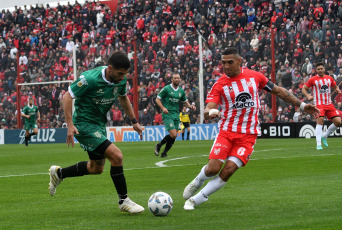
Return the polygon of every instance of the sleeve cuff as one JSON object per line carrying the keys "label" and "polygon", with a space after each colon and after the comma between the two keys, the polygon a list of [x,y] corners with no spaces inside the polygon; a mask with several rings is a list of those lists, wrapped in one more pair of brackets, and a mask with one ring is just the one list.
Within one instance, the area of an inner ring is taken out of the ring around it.
{"label": "sleeve cuff", "polygon": [[73,92],[72,91],[70,85],[68,88],[68,91],[73,99],[75,99],[76,98]]}

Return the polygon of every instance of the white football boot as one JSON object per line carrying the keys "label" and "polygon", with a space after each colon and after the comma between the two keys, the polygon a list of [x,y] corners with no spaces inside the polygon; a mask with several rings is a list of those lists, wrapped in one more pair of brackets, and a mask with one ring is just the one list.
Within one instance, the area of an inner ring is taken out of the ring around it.
{"label": "white football boot", "polygon": [[185,202],[184,206],[184,210],[194,210],[195,208],[196,203],[195,202],[192,197],[190,198]]}
{"label": "white football boot", "polygon": [[193,196],[198,189],[204,184],[204,181],[200,182],[199,183],[197,179],[196,181],[196,178],[186,186],[183,193],[183,198],[187,200],[192,196]]}
{"label": "white football boot", "polygon": [[119,207],[120,211],[125,212],[127,212],[133,214],[140,213],[144,211],[144,208],[141,206],[137,204],[131,200],[127,197]]}
{"label": "white football boot", "polygon": [[58,166],[52,165],[49,170],[51,172],[49,173],[50,177],[49,190],[51,196],[53,196],[55,195],[57,186],[64,180],[62,179],[60,179],[57,174],[57,170],[61,167],[59,166]]}

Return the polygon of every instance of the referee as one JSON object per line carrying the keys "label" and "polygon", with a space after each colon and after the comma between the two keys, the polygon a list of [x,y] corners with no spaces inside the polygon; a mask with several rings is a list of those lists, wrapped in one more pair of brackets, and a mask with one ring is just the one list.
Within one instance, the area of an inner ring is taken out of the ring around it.
{"label": "referee", "polygon": [[187,133],[187,140],[189,140],[190,132],[190,123],[189,112],[189,108],[188,108],[184,106],[182,112],[180,114],[180,120],[183,126],[181,131],[182,133],[182,140],[184,140],[184,136],[185,130],[186,128],[188,132]]}

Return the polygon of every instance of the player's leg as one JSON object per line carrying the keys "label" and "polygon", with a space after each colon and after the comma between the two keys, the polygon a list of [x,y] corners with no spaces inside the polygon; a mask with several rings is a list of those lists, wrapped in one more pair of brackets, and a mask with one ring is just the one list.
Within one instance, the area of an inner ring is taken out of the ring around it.
{"label": "player's leg", "polygon": [[190,134],[190,126],[188,126],[187,129],[187,140],[189,140]]}
{"label": "player's leg", "polygon": [[184,140],[184,138],[185,128],[181,130],[182,134],[182,140]]}
{"label": "player's leg", "polygon": [[119,206],[120,210],[124,212],[135,213],[139,213],[145,210],[143,207],[137,204],[128,198],[127,193],[127,186],[124,174],[123,167],[123,156],[121,150],[117,148],[114,144],[111,143],[105,151],[105,155],[107,159],[111,162],[111,165],[110,174],[119,197]]}
{"label": "player's leg", "polygon": [[[232,147],[230,153],[229,151],[229,156],[226,163],[221,171],[219,175],[210,180],[203,189],[194,196],[187,200],[184,206],[184,209],[189,210],[193,210],[195,206],[207,201],[209,196],[223,187],[229,179],[239,168],[247,163],[253,151],[253,147],[257,136],[255,135],[249,135],[243,134],[239,137],[236,133],[236,138],[231,144]],[[218,154],[222,151],[217,149]],[[217,146],[222,148],[222,146]],[[215,149],[213,152],[215,153]],[[226,149],[229,150],[229,148]]]}
{"label": "player's leg", "polygon": [[28,146],[29,134],[30,129],[25,123],[25,131],[26,129],[25,134],[25,145]]}
{"label": "player's leg", "polygon": [[162,154],[161,153],[161,157],[167,157],[167,152],[170,150],[174,143],[176,138],[177,138],[177,132],[179,132],[175,129],[171,129],[173,130],[169,130],[169,136],[168,134],[169,138],[167,140],[166,145]]}
{"label": "player's leg", "polygon": [[[168,134],[158,143],[155,146],[154,152],[156,156],[159,156],[159,153],[162,146],[167,143],[170,142],[170,134]],[[163,119],[165,127],[165,130],[168,131],[175,128],[174,125],[174,123],[172,119],[168,117],[167,117],[163,118]]]}
{"label": "player's leg", "polygon": [[200,172],[194,180],[188,184],[184,190],[183,194],[183,198],[188,200],[187,201],[183,209],[190,210],[194,209],[194,201],[189,199],[189,198],[193,196],[198,189],[203,185],[206,180],[210,179],[218,173],[219,173],[223,164],[229,153],[232,146],[225,132],[220,132],[213,144],[210,152],[208,164],[203,167]]}
{"label": "player's leg", "polygon": [[324,116],[321,116],[317,118],[317,122],[315,132],[316,136],[317,150],[321,150],[323,149],[321,143],[322,134],[322,130],[324,122]]}
{"label": "player's leg", "polygon": [[323,145],[326,147],[328,147],[327,139],[329,136],[331,134],[336,131],[337,128],[341,126],[341,118],[338,111],[331,105],[330,108],[326,114],[326,115],[333,123],[328,127],[327,131],[323,134],[322,139]]}

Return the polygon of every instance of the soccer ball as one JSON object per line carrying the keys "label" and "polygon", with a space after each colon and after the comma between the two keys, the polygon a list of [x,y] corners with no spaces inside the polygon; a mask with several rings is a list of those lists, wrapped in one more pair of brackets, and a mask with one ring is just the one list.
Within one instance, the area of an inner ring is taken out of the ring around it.
{"label": "soccer ball", "polygon": [[165,216],[169,214],[172,209],[173,205],[173,203],[172,199],[167,193],[163,192],[157,192],[153,194],[152,194],[149,199],[148,202],[148,207],[151,213],[156,216]]}

